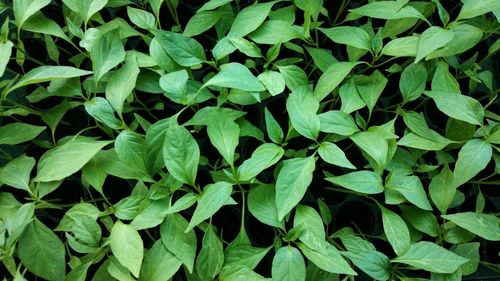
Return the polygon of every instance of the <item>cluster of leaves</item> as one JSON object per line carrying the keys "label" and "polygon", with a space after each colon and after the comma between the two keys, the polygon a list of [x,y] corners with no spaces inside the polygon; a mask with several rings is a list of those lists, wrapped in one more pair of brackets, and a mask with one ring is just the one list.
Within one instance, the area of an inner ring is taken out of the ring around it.
{"label": "cluster of leaves", "polygon": [[498,274],[499,209],[500,123],[498,96],[500,0],[411,1],[287,0],[264,1],[222,0],[199,1],[177,0],[14,0],[0,3],[0,267],[4,280],[180,280],[279,281],[328,280],[461,280],[463,276],[492,276]]}

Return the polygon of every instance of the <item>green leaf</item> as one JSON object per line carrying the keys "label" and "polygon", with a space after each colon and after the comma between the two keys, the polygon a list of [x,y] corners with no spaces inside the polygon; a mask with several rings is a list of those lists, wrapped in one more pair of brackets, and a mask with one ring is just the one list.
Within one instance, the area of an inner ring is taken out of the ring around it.
{"label": "green leaf", "polygon": [[428,59],[431,59],[439,57],[445,57],[454,55],[462,53],[470,49],[478,44],[481,40],[483,36],[483,31],[479,28],[472,25],[464,24],[457,25],[453,25],[449,30],[454,33],[453,40],[447,43],[446,45],[439,49],[434,51],[427,56]]}
{"label": "green leaf", "polygon": [[51,0],[14,0],[13,3],[13,8],[16,24],[18,28],[21,28],[24,22],[31,16],[46,6],[50,4]]}
{"label": "green leaf", "polygon": [[297,243],[297,245],[302,252],[307,258],[310,261],[323,270],[332,273],[353,275],[357,275],[356,273],[342,257],[339,252],[335,247],[330,244],[325,242],[324,245],[326,252],[324,253],[316,251],[301,243]]}
{"label": "green leaf", "polygon": [[107,73],[116,66],[124,60],[126,54],[122,43],[119,36],[119,32],[116,30],[111,30],[99,37],[96,42],[92,46],[90,52],[90,56],[94,73],[94,78],[95,84]]}
{"label": "green leaf", "polygon": [[276,182],[276,203],[278,215],[278,219],[281,220],[298,204],[306,192],[308,187],[312,181],[313,173],[315,166],[315,160],[313,156],[305,158],[295,158],[284,161]]}
{"label": "green leaf", "polygon": [[140,28],[145,29],[151,29],[155,28],[155,24],[156,20],[153,14],[150,13],[144,10],[138,9],[128,6],[127,7],[127,14],[129,18],[132,23]]}
{"label": "green leaf", "polygon": [[285,89],[285,81],[282,74],[278,72],[274,71],[265,71],[263,72],[257,76],[257,78],[266,88],[272,96],[275,96],[282,93]]}
{"label": "green leaf", "polygon": [[348,114],[341,111],[335,110],[331,110],[325,112],[318,115],[321,125],[321,132],[332,133],[344,136],[350,136],[359,131],[359,129],[356,124],[353,118]]}
{"label": "green leaf", "polygon": [[356,169],[356,168],[346,157],[345,153],[338,146],[333,143],[327,142],[323,142],[319,145],[318,152],[319,154],[322,159],[327,162],[333,165],[335,165],[346,168],[352,169]]}
{"label": "green leaf", "polygon": [[434,75],[432,79],[431,88],[433,91],[437,91],[455,93],[460,93],[460,86],[458,82],[453,75],[449,72],[449,66],[447,63],[440,61],[442,62],[438,62]]}
{"label": "green leaf", "polygon": [[196,260],[196,271],[199,277],[203,280],[212,280],[220,271],[224,262],[224,258],[223,245],[213,227],[209,226],[207,229],[203,237],[201,250]]}
{"label": "green leaf", "polygon": [[227,266],[223,267],[219,277],[219,281],[249,281],[247,280],[256,281],[269,281],[272,279],[265,278],[259,274],[245,266],[237,265],[233,265],[231,266]]}
{"label": "green leaf", "polygon": [[340,44],[348,45],[349,46],[370,51],[371,49],[371,38],[369,34],[363,29],[359,27],[349,26],[338,26],[340,27],[324,28],[318,29],[323,32],[326,36],[334,42]]}
{"label": "green leaf", "polygon": [[142,171],[147,174],[146,166],[145,166],[143,153],[145,145],[144,137],[141,135],[136,133],[129,130],[123,130],[117,137],[115,141],[115,150],[118,157],[121,161],[127,165],[131,166],[138,170]]}
{"label": "green leaf", "polygon": [[284,153],[284,149],[279,146],[271,143],[261,144],[252,154],[251,157],[245,160],[238,168],[238,181],[247,181],[253,179],[263,171],[268,168],[275,164],[280,160]]}
{"label": "green leaf", "polygon": [[151,248],[146,254],[142,265],[140,274],[139,279],[141,281],[161,281],[170,279],[178,271],[182,264],[182,262],[178,259],[170,252],[166,249],[161,239],[155,242]]}
{"label": "green leaf", "polygon": [[438,175],[433,177],[429,186],[429,193],[430,197],[436,206],[442,214],[445,214],[447,210],[450,206],[455,198],[456,192],[456,187],[453,182],[454,180],[453,174],[450,170],[446,164]]}
{"label": "green leaf", "polygon": [[312,92],[309,87],[304,86],[300,88],[293,90],[287,99],[286,106],[292,125],[300,134],[312,140],[316,140],[320,131],[320,122],[316,113],[319,108],[319,101],[314,97]]}
{"label": "green leaf", "polygon": [[304,281],[306,277],[306,269],[304,260],[300,252],[295,248],[290,246],[286,246],[279,249],[276,253],[273,259],[272,266],[272,279],[276,281]]}
{"label": "green leaf", "polygon": [[444,46],[448,43],[454,38],[454,32],[436,26],[432,26],[427,29],[421,34],[418,46],[415,64],[424,58],[432,52]]}
{"label": "green leaf", "polygon": [[390,261],[387,256],[386,256],[380,252],[373,250],[364,251],[360,252],[353,252],[351,249],[347,252],[343,252],[342,254],[350,259],[354,265],[373,278],[377,280],[389,280],[391,268]]}
{"label": "green leaf", "polygon": [[327,97],[344,79],[352,70],[358,63],[356,62],[338,62],[333,64],[323,73],[319,79],[317,84],[314,90],[314,96],[320,101]]}
{"label": "green leaf", "polygon": [[28,85],[51,81],[55,80],[64,79],[83,76],[91,74],[92,72],[84,70],[69,66],[40,66],[31,70],[27,73],[10,88],[9,87],[8,93],[14,90]]}
{"label": "green leaf", "polygon": [[86,137],[74,137],[63,144],[48,151],[42,156],[38,162],[37,171],[37,176],[32,180],[40,182],[47,182],[65,179],[78,171],[88,162],[105,146],[111,143],[110,141],[98,141],[94,139]]}
{"label": "green leaf", "polygon": [[429,211],[425,211],[421,209],[411,206],[399,206],[403,211],[402,217],[408,222],[416,229],[433,237],[437,237],[439,233],[439,226],[436,217]]}
{"label": "green leaf", "polygon": [[265,120],[267,133],[269,137],[274,143],[279,144],[282,142],[284,135],[282,130],[279,124],[275,119],[266,106],[265,111]]}
{"label": "green leaf", "polygon": [[253,75],[247,67],[239,63],[234,62],[225,64],[220,67],[220,72],[218,73],[204,84],[203,87],[213,86],[238,89],[245,91],[250,91],[257,92],[264,91],[265,89],[261,82]]}
{"label": "green leaf", "polygon": [[421,241],[411,245],[409,250],[403,255],[399,256],[392,261],[394,262],[403,263],[421,269],[435,273],[453,273],[463,264],[467,262],[468,260],[449,251],[442,247],[430,242],[425,241]]}
{"label": "green leaf", "polygon": [[120,116],[122,115],[124,103],[131,93],[135,86],[137,78],[140,72],[138,64],[136,59],[137,58],[133,57],[127,60],[123,67],[116,71],[117,72],[112,73],[106,85],[106,98],[110,104],[118,114]]}
{"label": "green leaf", "polygon": [[208,136],[212,144],[228,163],[232,168],[234,165],[234,157],[235,151],[239,141],[240,129],[238,125],[234,122],[230,120],[226,119],[218,120],[214,120],[208,124],[207,129]]}
{"label": "green leaf", "polygon": [[294,65],[288,65],[284,66],[278,66],[279,72],[282,74],[285,81],[286,86],[292,91],[294,91],[301,87],[306,86],[310,85],[309,84],[308,78],[305,72],[300,68]]}
{"label": "green leaf", "polygon": [[212,10],[222,6],[231,2],[233,0],[210,0],[202,5],[197,11],[197,13],[204,12],[202,11]]}
{"label": "green leaf", "polygon": [[407,200],[416,206],[424,210],[433,210],[428,200],[424,189],[420,180],[417,176],[408,176],[401,173],[392,173],[386,180],[386,190],[394,190],[398,192],[404,196]]}
{"label": "green leaf", "polygon": [[290,41],[299,38],[304,38],[300,31],[301,28],[293,25],[287,21],[279,20],[270,20],[264,22],[258,29],[248,35],[251,40],[259,44],[264,44],[273,45]]}
{"label": "green leaf", "polygon": [[219,11],[198,11],[194,16],[190,18],[184,30],[183,35],[190,37],[195,36],[201,34],[206,31],[213,27],[222,17],[223,13]]}
{"label": "green leaf", "polygon": [[278,219],[277,213],[277,209],[275,201],[275,188],[271,185],[258,185],[250,189],[248,196],[248,208],[251,214],[258,220],[263,223],[271,226],[280,228],[284,229],[284,223]]}
{"label": "green leaf", "polygon": [[165,211],[166,214],[170,214],[177,213],[190,207],[196,203],[198,197],[199,196],[193,193],[187,193],[180,198],[170,207]]}
{"label": "green leaf", "polygon": [[387,43],[382,49],[381,54],[397,57],[415,57],[417,54],[419,43],[419,37],[413,36],[407,36],[403,37],[397,38]]}
{"label": "green leaf", "polygon": [[71,0],[63,0],[63,2],[68,8],[76,13],[82,17],[85,21],[86,22],[88,22],[91,17],[96,13],[106,6],[108,0],[91,0],[87,1]]}
{"label": "green leaf", "polygon": [[360,75],[355,77],[355,81],[356,87],[360,96],[366,104],[370,112],[373,110],[388,81],[388,80],[380,71],[376,70],[369,76]]}
{"label": "green leaf", "polygon": [[294,219],[294,227],[302,230],[299,235],[299,239],[308,247],[315,250],[320,252],[324,252],[325,244],[326,240],[325,236],[325,232],[322,220],[320,215],[312,208],[308,206],[303,205],[299,205],[296,207],[296,211]]}
{"label": "green leaf", "polygon": [[188,223],[180,214],[171,214],[166,217],[160,228],[161,239],[166,249],[177,257],[187,268],[190,274],[193,270],[196,254],[197,242],[196,236],[193,230],[185,233]]}
{"label": "green leaf", "polygon": [[419,18],[425,20],[425,17],[413,7],[405,4],[409,1],[402,0],[404,1],[382,1],[372,2],[361,7],[348,10],[352,13],[372,18],[385,19],[389,20],[393,19],[414,18]]}
{"label": "green leaf", "polygon": [[406,224],[400,216],[394,212],[386,208],[379,204],[380,209],[382,214],[382,221],[384,233],[396,254],[400,256],[406,252],[410,247],[410,234],[408,228]]}
{"label": "green leaf", "polygon": [[328,177],[324,179],[335,184],[354,191],[366,194],[375,194],[380,193],[384,191],[384,187],[382,182],[382,178],[377,174],[370,171],[359,171],[353,172],[340,176],[332,177]]}
{"label": "green leaf", "polygon": [[258,58],[262,57],[262,54],[260,50],[255,43],[249,41],[243,38],[229,38],[230,42],[241,52],[247,56],[250,57],[254,58]]}
{"label": "green leaf", "polygon": [[228,37],[238,38],[243,37],[248,34],[257,29],[265,20],[267,18],[272,7],[277,1],[274,1],[266,3],[260,3],[253,5],[251,5],[241,10],[237,15],[228,33]]}
{"label": "green leaf", "polygon": [[124,224],[120,221],[117,221],[111,230],[110,241],[111,250],[113,254],[123,266],[125,266],[135,277],[139,277],[144,252],[144,248],[142,239],[138,232],[130,225]]}
{"label": "green leaf", "polygon": [[450,117],[475,125],[481,125],[483,122],[484,110],[480,103],[476,100],[470,97],[460,94],[448,92],[438,91],[426,91],[425,94],[433,99],[438,109]]}
{"label": "green leaf", "polygon": [[17,122],[15,123],[10,123],[6,125],[0,127],[0,145],[14,145],[18,144],[35,139],[38,135],[47,128],[44,126],[37,126],[29,124]]}
{"label": "green leaf", "polygon": [[252,270],[256,267],[269,251],[272,247],[262,248],[258,248],[247,245],[239,245],[226,249],[224,257],[224,266],[226,267],[230,266],[239,265],[244,266]]}
{"label": "green leaf", "polygon": [[380,167],[384,167],[387,161],[388,147],[387,141],[383,135],[378,131],[362,131],[350,136],[350,138],[358,147],[372,158],[376,163]]}
{"label": "green leaf", "polygon": [[6,41],[4,42],[0,42],[0,77],[2,77],[5,71],[6,67],[8,63],[12,53],[12,49],[14,45],[11,41]]}
{"label": "green leaf", "polygon": [[500,2],[493,0],[473,1],[475,0],[462,0],[463,5],[457,18],[457,21],[463,19],[473,18],[484,14],[492,11],[496,11],[500,10]]}
{"label": "green leaf", "polygon": [[447,215],[442,215],[442,217],[446,219],[451,221],[457,225],[487,240],[494,241],[500,241],[500,218],[493,215],[488,214],[484,214],[469,212],[462,213],[458,213]]}
{"label": "green leaf", "polygon": [[202,45],[197,41],[184,35],[172,32],[161,30],[152,30],[152,32],[162,49],[170,56],[173,61],[182,66],[189,67],[198,65],[206,61],[205,53]]}
{"label": "green leaf", "polygon": [[84,104],[85,109],[87,113],[100,122],[106,125],[112,129],[120,129],[122,126],[122,122],[116,118],[112,107],[108,101],[104,98],[100,97],[95,97],[90,100],[86,101]]}
{"label": "green leaf", "polygon": [[64,245],[54,233],[46,226],[35,218],[26,228],[19,240],[18,245],[18,256],[25,267],[31,272],[40,277],[45,279],[58,281],[64,279],[66,266],[65,259],[65,252]]}
{"label": "green leaf", "polygon": [[231,183],[220,181],[213,184],[210,184],[206,186],[201,194],[198,198],[198,202],[197,206],[189,223],[185,231],[186,233],[192,230],[196,226],[205,220],[211,217],[223,206],[227,203],[230,198],[233,189]]}
{"label": "green leaf", "polygon": [[460,270],[464,276],[472,274],[477,271],[480,260],[480,255],[479,251],[480,243],[478,242],[473,242],[469,243],[465,243],[457,245],[453,252],[470,260],[466,263],[461,265]]}
{"label": "green leaf", "polygon": [[0,182],[7,185],[27,191],[29,191],[30,174],[32,170],[36,163],[35,159],[33,157],[29,157],[25,155],[22,155],[9,162],[4,166],[0,168]]}
{"label": "green leaf", "polygon": [[453,183],[455,187],[457,187],[465,183],[471,179],[475,176],[480,172],[486,168],[492,157],[493,150],[491,145],[484,141],[479,139],[471,139],[459,150],[458,157],[453,174]]}
{"label": "green leaf", "polygon": [[186,128],[178,125],[175,121],[171,121],[165,133],[165,139],[163,145],[163,156],[167,170],[171,173],[174,178],[184,183],[194,185],[198,167],[200,155],[200,150],[196,141]]}
{"label": "green leaf", "polygon": [[401,77],[399,83],[399,88],[405,102],[416,100],[422,94],[425,89],[427,77],[427,71],[425,66],[421,62],[416,64],[411,64],[406,67],[401,74]]}

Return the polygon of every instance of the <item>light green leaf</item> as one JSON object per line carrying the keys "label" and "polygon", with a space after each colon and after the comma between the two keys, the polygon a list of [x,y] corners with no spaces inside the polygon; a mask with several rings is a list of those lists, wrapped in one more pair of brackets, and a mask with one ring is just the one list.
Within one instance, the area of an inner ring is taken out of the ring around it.
{"label": "light green leaf", "polygon": [[0,127],[0,145],[14,145],[18,144],[35,139],[38,135],[47,128],[44,126],[37,126],[29,124],[17,122],[15,123],[10,123],[6,125]]}
{"label": "light green leaf", "polygon": [[189,67],[195,66],[200,64],[206,61],[206,58],[203,46],[197,41],[184,35],[172,32],[161,30],[152,30],[152,32],[162,49],[178,64],[182,66]]}
{"label": "light green leaf", "polygon": [[356,169],[356,168],[346,157],[345,153],[338,146],[333,143],[327,142],[323,142],[319,145],[318,152],[319,154],[322,159],[327,162],[333,165],[335,165],[346,168],[352,169]]}
{"label": "light green leaf", "polygon": [[190,273],[192,273],[194,265],[196,253],[197,243],[196,235],[192,230],[186,233],[185,233],[188,223],[180,214],[171,214],[166,217],[160,228],[161,239],[167,250],[175,255],[187,268]]}
{"label": "light green leaf", "polygon": [[386,44],[382,49],[381,54],[390,56],[399,57],[413,57],[417,55],[418,48],[419,42],[419,37],[413,36],[408,36],[406,37],[402,37],[394,39]]}
{"label": "light green leaf", "polygon": [[266,88],[272,96],[275,96],[282,93],[285,89],[285,81],[282,74],[278,72],[274,71],[265,71],[260,74],[257,77],[260,81]]}
{"label": "light green leaf", "polygon": [[258,185],[251,189],[248,195],[248,208],[251,214],[261,222],[271,226],[280,228],[284,229],[284,223],[278,219],[277,213],[277,209],[275,201],[275,188],[271,185]]}
{"label": "light green leaf", "polygon": [[212,10],[229,3],[233,0],[211,0],[203,4],[197,11],[197,13],[199,13],[203,11]]}
{"label": "light green leaf", "polygon": [[247,67],[239,63],[234,62],[225,64],[220,67],[220,72],[218,73],[204,84],[203,87],[213,86],[238,89],[245,91],[249,91],[258,92],[266,90],[262,84],[250,71]]}
{"label": "light green leaf", "polygon": [[276,163],[280,160],[284,153],[284,149],[277,145],[270,143],[266,143],[261,145],[252,153],[251,157],[247,159],[242,163],[238,169],[238,177],[239,181],[246,181],[250,180],[255,177],[263,171]]}
{"label": "light green leaf", "polygon": [[299,228],[303,231],[299,234],[299,239],[308,247],[314,250],[321,252],[325,252],[325,232],[322,219],[320,215],[311,207],[299,204],[297,205],[294,219],[294,228]]}
{"label": "light green leaf", "polygon": [[361,98],[363,99],[369,110],[371,113],[375,106],[387,83],[388,80],[380,71],[376,70],[372,74],[368,76],[360,75],[355,77],[355,81],[356,87]]}
{"label": "light green leaf", "polygon": [[122,130],[115,140],[115,150],[118,157],[121,161],[127,165],[134,167],[138,170],[142,171],[147,174],[143,153],[145,145],[145,141],[143,136],[132,131],[128,130]]}
{"label": "light green leaf", "polygon": [[66,266],[65,257],[65,250],[64,245],[54,233],[46,226],[35,218],[25,229],[18,242],[18,256],[25,267],[31,272],[44,279],[59,281],[64,279]]}
{"label": "light green leaf", "polygon": [[425,94],[433,99],[438,109],[450,117],[467,122],[474,125],[481,125],[483,122],[484,114],[484,110],[480,103],[476,100],[470,97],[461,94],[448,92],[438,91],[426,91]]}
{"label": "light green leaf", "polygon": [[246,7],[238,13],[228,33],[228,37],[238,38],[243,37],[248,34],[257,29],[265,20],[267,18],[272,7],[277,1],[274,1],[266,3],[260,3]]}
{"label": "light green leaf", "polygon": [[166,214],[170,214],[177,213],[190,207],[196,203],[198,197],[199,196],[193,193],[187,193],[180,198],[170,207],[165,211]]}
{"label": "light green leaf", "polygon": [[445,214],[448,208],[449,208],[455,197],[456,191],[456,187],[453,182],[454,181],[453,174],[450,170],[446,164],[439,173],[433,177],[429,186],[429,193],[430,197],[436,206],[442,214]]}
{"label": "light green leaf", "polygon": [[154,15],[144,10],[139,9],[128,6],[127,7],[127,14],[131,22],[138,27],[144,29],[151,29],[155,28],[156,19],[155,19]]}
{"label": "light green leaf", "polygon": [[171,123],[171,119],[162,119],[149,127],[146,132],[145,143],[144,155],[144,159],[146,166],[148,170],[151,174],[156,174],[159,170],[165,166],[163,155],[163,147],[165,139],[166,134],[165,133]]}
{"label": "light green leaf", "polygon": [[74,0],[63,0],[63,2],[68,8],[76,13],[82,17],[85,21],[86,22],[88,22],[91,17],[96,13],[106,6],[108,0],[90,0],[86,1]]}
{"label": "light green leaf", "polygon": [[265,111],[265,120],[267,133],[269,137],[274,143],[279,144],[280,144],[283,139],[284,135],[282,130],[279,124],[275,119],[266,106]]}
{"label": "light green leaf", "polygon": [[454,33],[453,40],[449,42],[444,46],[438,50],[434,51],[427,56],[428,59],[431,59],[439,57],[446,57],[462,53],[470,49],[478,44],[481,40],[483,36],[483,31],[479,28],[472,25],[466,24],[460,24],[458,25],[453,25],[449,30]]}
{"label": "light green leaf", "polygon": [[350,9],[349,11],[356,14],[372,18],[385,19],[389,20],[393,19],[414,18],[419,18],[425,20],[425,17],[418,11],[414,7],[407,5],[408,1],[402,0],[404,1],[379,1],[370,3],[354,9]]}
{"label": "light green leaf", "polygon": [[233,265],[231,266],[227,266],[223,267],[219,277],[219,281],[250,281],[248,280],[255,281],[271,281],[271,278],[266,278],[245,266],[237,265]]}
{"label": "light green leaf", "polygon": [[457,18],[457,21],[463,19],[473,18],[484,14],[492,11],[496,11],[500,10],[500,3],[495,0],[485,0],[481,1],[467,0],[462,0],[463,5]]}
{"label": "light green leaf", "polygon": [[128,98],[135,86],[138,75],[140,71],[135,56],[126,62],[123,67],[118,70],[111,75],[106,85],[106,91],[105,89],[106,98],[108,101],[118,114],[120,117],[122,114],[124,101]]}
{"label": "light green leaf", "polygon": [[354,191],[366,194],[375,194],[380,193],[384,191],[384,187],[382,182],[382,178],[377,174],[370,171],[358,171],[354,172],[340,176],[332,177],[328,177],[324,179],[335,184]]}
{"label": "light green leaf", "polygon": [[382,214],[382,221],[384,233],[395,252],[399,256],[405,253],[409,249],[410,245],[410,234],[408,228],[406,224],[400,216],[394,212],[378,204]]}
{"label": "light green leaf", "polygon": [[281,220],[298,204],[306,192],[308,187],[312,181],[312,175],[315,168],[315,160],[313,156],[305,158],[295,158],[284,161],[276,182],[276,203],[278,215],[278,219]]}
{"label": "light green leaf", "polygon": [[500,218],[490,214],[484,214],[469,212],[465,212],[463,213],[459,213],[447,215],[442,215],[442,217],[446,219],[451,221],[457,225],[487,240],[494,241],[500,241]]}
{"label": "light green leaf", "polygon": [[434,51],[444,46],[454,38],[454,34],[452,31],[444,29],[440,27],[435,26],[431,26],[422,33],[419,41],[415,63],[419,62],[421,60]]}
{"label": "light green leaf", "polygon": [[316,114],[319,108],[319,103],[308,86],[304,86],[294,90],[292,92],[287,99],[286,106],[290,120],[294,128],[302,135],[310,139],[316,140],[320,131],[320,122],[318,117]]}
{"label": "light green leaf", "polygon": [[106,125],[112,129],[120,129],[122,126],[122,122],[116,118],[112,107],[109,102],[105,98],[99,97],[95,97],[90,100],[87,100],[84,104],[85,109],[88,114],[100,122]]}
{"label": "light green leaf", "polygon": [[344,79],[358,63],[356,62],[340,62],[333,64],[323,73],[319,79],[317,84],[314,90],[314,96],[320,101],[327,97]]}
{"label": "light green leaf", "polygon": [[9,93],[14,90],[28,85],[51,81],[55,80],[64,79],[83,76],[91,74],[92,72],[84,70],[69,66],[40,66],[33,69],[24,75],[23,75],[21,79],[8,90]]}
{"label": "light green leaf", "polygon": [[36,33],[41,33],[54,36],[61,38],[65,40],[69,40],[68,38],[60,26],[56,22],[51,19],[47,18],[43,13],[37,12],[26,21],[23,25],[22,29]]}
{"label": "light green leaf", "polygon": [[226,250],[224,257],[224,263],[225,267],[230,266],[239,265],[244,266],[252,270],[254,269],[269,251],[272,247],[263,248],[259,248],[253,247],[249,245],[239,245],[237,246],[231,247]]}
{"label": "light green leaf", "polygon": [[421,62],[416,64],[411,64],[406,67],[401,74],[401,77],[399,83],[399,88],[405,102],[412,101],[420,97],[425,89],[427,77],[427,71],[425,66]]}
{"label": "light green leaf", "polygon": [[36,163],[35,159],[33,157],[29,157],[25,155],[22,155],[9,162],[4,166],[0,168],[0,182],[7,185],[27,191],[29,191],[30,174],[32,170]]}
{"label": "light green leaf", "polygon": [[10,40],[4,42],[0,42],[0,77],[2,77],[4,73],[12,53],[12,49],[14,45]]}
{"label": "light green leaf", "polygon": [[120,63],[124,60],[126,54],[122,43],[119,36],[119,32],[115,29],[107,32],[98,38],[96,42],[92,46],[90,53],[90,60],[91,58],[94,74],[94,80],[96,84],[103,76]]}
{"label": "light green leaf", "polygon": [[163,146],[163,156],[167,170],[171,173],[174,178],[184,183],[194,185],[195,183],[200,155],[200,150],[196,141],[186,128],[178,125],[175,121],[172,120],[165,133],[165,138]]}
{"label": "light green leaf", "polygon": [[228,163],[232,168],[234,165],[234,157],[235,151],[239,141],[240,129],[238,125],[234,122],[230,120],[226,119],[216,119],[209,123],[207,127],[207,131],[209,139],[212,144]]}
{"label": "light green leaf", "polygon": [[432,91],[437,91],[453,93],[460,93],[460,86],[458,82],[452,74],[450,73],[448,64],[442,61],[438,62],[432,80],[431,87]]}
{"label": "light green leaf", "polygon": [[254,58],[258,58],[262,57],[262,54],[258,46],[254,43],[243,38],[229,38],[230,42],[241,52],[247,56],[250,57]]}
{"label": "light green leaf", "polygon": [[421,269],[435,273],[453,273],[463,264],[468,261],[468,260],[449,251],[442,247],[430,242],[425,241],[421,241],[411,245],[409,250],[404,254],[394,259],[393,262],[403,263]]}
{"label": "light green leaf", "polygon": [[139,279],[141,281],[162,281],[170,279],[177,272],[183,263],[178,259],[170,252],[166,249],[162,241],[163,240],[157,240],[150,249],[145,256],[144,261],[142,265],[140,274]]}
{"label": "light green leaf", "polygon": [[472,242],[468,243],[465,243],[457,245],[453,252],[470,260],[466,263],[461,265],[460,270],[464,276],[472,274],[477,271],[480,260],[480,254],[479,250],[480,244],[479,242]]}
{"label": "light green leaf", "polygon": [[415,176],[409,176],[399,173],[392,173],[386,180],[386,189],[390,190],[394,190],[398,192],[404,196],[407,200],[416,206],[424,210],[433,210],[427,198],[426,194],[419,177]]}
{"label": "light green leaf", "polygon": [[378,131],[362,131],[350,136],[350,139],[362,150],[367,154],[376,162],[379,167],[383,168],[387,162],[388,146],[387,141],[384,136]]}
{"label": "light green leaf", "polygon": [[399,206],[403,211],[402,217],[416,229],[433,237],[437,237],[439,233],[439,227],[438,222],[436,218],[431,211],[425,211],[419,208],[411,206]]}
{"label": "light green leaf", "polygon": [[342,44],[361,49],[367,50],[371,51],[371,37],[363,28],[351,26],[337,26],[339,27],[325,28],[319,28],[325,35],[335,43]]}
{"label": "light green leaf", "polygon": [[78,171],[95,155],[105,146],[111,143],[110,141],[98,141],[94,139],[86,137],[74,137],[63,144],[48,151],[42,156],[38,162],[37,171],[37,176],[33,179],[34,181],[45,182],[61,180],[72,175]]}
{"label": "light green leaf", "polygon": [[52,2],[49,0],[14,0],[13,3],[13,8],[16,24],[18,28],[21,28],[24,22],[31,16]]}
{"label": "light green leaf", "polygon": [[359,131],[359,129],[356,124],[353,118],[348,114],[341,111],[334,110],[330,110],[325,112],[318,115],[321,125],[321,132],[332,133],[344,136],[350,136]]}
{"label": "light green leaf", "polygon": [[224,258],[223,245],[213,227],[209,226],[206,231],[203,237],[201,250],[196,260],[196,271],[199,277],[203,280],[212,280],[220,271],[224,262]]}
{"label": "light green leaf", "polygon": [[213,27],[222,17],[223,13],[219,11],[198,11],[194,16],[190,18],[184,30],[183,35],[190,37],[195,36],[201,34],[206,31]]}
{"label": "light green leaf", "polygon": [[301,29],[300,27],[295,26],[288,22],[283,20],[270,20],[264,22],[258,29],[248,35],[251,40],[259,44],[276,45],[274,44],[284,43],[298,38],[302,38]]}
{"label": "light green leaf", "polygon": [[455,187],[457,187],[465,183],[471,179],[484,169],[485,169],[492,157],[493,150],[491,145],[486,142],[482,140],[476,139],[471,139],[459,150],[458,157],[453,174],[453,183]]}
{"label": "light green leaf", "polygon": [[110,242],[111,250],[113,254],[123,266],[125,266],[135,277],[139,277],[144,252],[144,248],[142,239],[138,232],[131,225],[124,224],[120,221],[117,221],[112,228],[110,236]]}
{"label": "light green leaf", "polygon": [[305,281],[306,275],[306,269],[304,260],[300,252],[295,248],[290,246],[286,246],[279,249],[276,253],[273,259],[272,266],[272,277],[273,281]]}
{"label": "light green leaf", "polygon": [[192,230],[192,229],[203,221],[211,217],[223,206],[227,203],[230,198],[233,189],[231,184],[227,182],[220,181],[213,184],[210,184],[205,187],[202,193],[198,198],[198,202],[197,206],[189,223],[185,231],[186,233]]}
{"label": "light green leaf", "polygon": [[357,275],[356,273],[342,257],[339,252],[335,247],[330,244],[325,242],[324,245],[326,252],[324,253],[316,251],[301,243],[297,243],[297,245],[302,252],[307,258],[308,260],[312,262],[318,267],[328,272],[332,273],[353,275]]}
{"label": "light green leaf", "polygon": [[292,91],[294,91],[299,88],[304,86],[308,86],[309,84],[308,78],[305,72],[300,68],[294,65],[287,65],[285,66],[277,66],[279,70],[279,71],[283,76],[284,77],[286,86]]}

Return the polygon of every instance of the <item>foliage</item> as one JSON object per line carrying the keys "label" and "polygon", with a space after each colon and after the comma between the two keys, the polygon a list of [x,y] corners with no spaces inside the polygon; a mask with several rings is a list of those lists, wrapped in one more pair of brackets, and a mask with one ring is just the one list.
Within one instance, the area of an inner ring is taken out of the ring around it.
{"label": "foliage", "polygon": [[244,280],[307,281],[318,280],[456,280],[499,275],[500,205],[500,136],[499,95],[500,0],[367,1],[299,0],[201,0],[5,0],[0,3],[0,271],[4,280]]}

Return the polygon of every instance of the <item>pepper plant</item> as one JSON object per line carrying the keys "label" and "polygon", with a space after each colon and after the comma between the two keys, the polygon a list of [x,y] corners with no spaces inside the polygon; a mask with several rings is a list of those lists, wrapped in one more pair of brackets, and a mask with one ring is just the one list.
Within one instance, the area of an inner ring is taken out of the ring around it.
{"label": "pepper plant", "polygon": [[499,100],[500,0],[402,0],[388,1],[322,0],[1,0],[0,9],[0,275],[3,280],[157,280],[222,281],[409,280],[471,280],[499,276],[500,206],[500,131]]}

